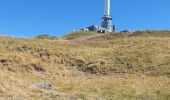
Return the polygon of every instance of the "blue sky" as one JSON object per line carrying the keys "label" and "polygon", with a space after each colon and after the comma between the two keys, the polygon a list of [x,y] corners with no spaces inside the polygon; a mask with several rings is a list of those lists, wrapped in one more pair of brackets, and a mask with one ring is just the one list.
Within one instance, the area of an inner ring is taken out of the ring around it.
{"label": "blue sky", "polygon": [[[84,27],[95,24],[100,25],[101,21],[100,19],[104,13],[104,0],[0,0],[0,35],[16,36],[21,37],[31,37],[35,36],[39,34],[47,34],[51,35],[60,36],[64,35],[70,32],[74,29],[78,29]],[[170,0],[111,0],[111,16],[114,18],[113,23],[117,25],[118,31],[123,29],[136,30],[153,30],[151,29],[158,30],[170,30]]]}

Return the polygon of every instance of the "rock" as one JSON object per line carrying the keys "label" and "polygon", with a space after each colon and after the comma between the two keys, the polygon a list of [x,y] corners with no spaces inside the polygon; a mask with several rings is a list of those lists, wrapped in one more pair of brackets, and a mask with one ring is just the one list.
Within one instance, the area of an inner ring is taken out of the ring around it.
{"label": "rock", "polygon": [[46,70],[41,66],[37,64],[32,64],[33,67],[35,71],[40,72],[45,72]]}
{"label": "rock", "polygon": [[53,85],[50,83],[35,83],[37,84],[32,84],[32,88],[39,89],[53,89]]}

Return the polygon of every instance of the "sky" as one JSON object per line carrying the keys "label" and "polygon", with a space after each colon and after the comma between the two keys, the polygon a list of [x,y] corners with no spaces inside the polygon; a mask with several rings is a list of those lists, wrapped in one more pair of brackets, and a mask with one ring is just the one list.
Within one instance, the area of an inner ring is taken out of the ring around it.
{"label": "sky", "polygon": [[[0,0],[0,36],[7,36],[28,37],[32,37],[36,36],[40,34],[46,34],[56,36],[62,36],[74,30],[92,25],[101,25],[101,18],[104,14],[104,0]],[[170,0],[111,0],[111,17],[113,18],[113,22],[117,27],[117,31],[122,31],[120,30],[128,29],[133,31],[138,30],[170,30]]]}

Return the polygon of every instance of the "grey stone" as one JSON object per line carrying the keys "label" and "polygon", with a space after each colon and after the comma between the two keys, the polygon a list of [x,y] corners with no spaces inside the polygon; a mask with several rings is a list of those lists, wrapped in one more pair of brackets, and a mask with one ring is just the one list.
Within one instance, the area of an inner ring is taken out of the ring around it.
{"label": "grey stone", "polygon": [[53,85],[50,83],[35,83],[37,84],[32,84],[32,87],[36,89],[36,88],[41,89],[53,89]]}

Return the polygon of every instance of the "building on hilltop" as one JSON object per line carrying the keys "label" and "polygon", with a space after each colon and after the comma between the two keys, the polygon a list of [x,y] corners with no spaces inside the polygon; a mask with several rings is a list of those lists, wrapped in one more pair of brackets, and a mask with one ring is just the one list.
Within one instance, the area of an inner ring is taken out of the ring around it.
{"label": "building on hilltop", "polygon": [[95,25],[90,26],[85,28],[83,28],[80,30],[93,31],[99,33],[105,33],[114,32],[116,30],[116,26],[114,24],[112,27],[112,17],[110,15],[110,0],[105,0],[105,8],[104,12],[105,10],[104,14],[105,12],[104,17],[100,18],[102,19],[102,23],[101,26]]}

